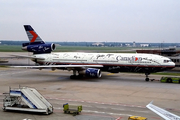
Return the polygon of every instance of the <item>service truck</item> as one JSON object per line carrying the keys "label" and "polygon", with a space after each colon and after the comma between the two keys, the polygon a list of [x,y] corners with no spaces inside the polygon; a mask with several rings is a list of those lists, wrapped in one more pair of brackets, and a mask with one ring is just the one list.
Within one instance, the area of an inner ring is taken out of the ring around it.
{"label": "service truck", "polygon": [[131,116],[127,119],[130,120],[147,120],[147,118],[146,117],[136,116]]}
{"label": "service truck", "polygon": [[67,103],[65,104],[63,104],[63,109],[64,113],[73,113],[75,115],[79,114],[82,110],[82,105],[70,105]]}
{"label": "service truck", "polygon": [[161,82],[170,83],[180,83],[180,77],[161,77],[161,81],[160,79]]}

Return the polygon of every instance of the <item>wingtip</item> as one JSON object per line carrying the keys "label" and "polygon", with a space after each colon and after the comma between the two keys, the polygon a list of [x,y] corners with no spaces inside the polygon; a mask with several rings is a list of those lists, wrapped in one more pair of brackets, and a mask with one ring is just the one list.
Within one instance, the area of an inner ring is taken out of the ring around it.
{"label": "wingtip", "polygon": [[148,107],[150,105],[152,105],[153,101],[153,100],[148,104],[145,106]]}
{"label": "wingtip", "polygon": [[152,104],[153,103],[153,99],[152,101],[148,104]]}

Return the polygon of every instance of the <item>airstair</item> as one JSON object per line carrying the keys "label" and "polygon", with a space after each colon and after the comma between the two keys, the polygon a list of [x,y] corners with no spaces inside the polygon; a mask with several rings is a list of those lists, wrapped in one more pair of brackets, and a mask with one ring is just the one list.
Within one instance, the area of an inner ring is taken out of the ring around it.
{"label": "airstair", "polygon": [[48,114],[53,113],[53,106],[39,93],[36,89],[27,87],[18,87],[20,88],[12,89],[10,87],[10,91],[8,95],[7,93],[6,96],[3,102],[4,103],[3,108],[5,110],[12,110],[23,111],[36,112]]}

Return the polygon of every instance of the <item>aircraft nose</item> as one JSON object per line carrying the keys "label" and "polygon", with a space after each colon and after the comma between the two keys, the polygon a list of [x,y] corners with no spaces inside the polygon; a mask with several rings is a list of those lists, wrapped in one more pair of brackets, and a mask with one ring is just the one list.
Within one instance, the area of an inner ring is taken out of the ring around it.
{"label": "aircraft nose", "polygon": [[175,67],[175,63],[174,62],[170,62],[170,66]]}
{"label": "aircraft nose", "polygon": [[175,63],[173,62],[172,61],[172,66],[176,67],[175,66]]}

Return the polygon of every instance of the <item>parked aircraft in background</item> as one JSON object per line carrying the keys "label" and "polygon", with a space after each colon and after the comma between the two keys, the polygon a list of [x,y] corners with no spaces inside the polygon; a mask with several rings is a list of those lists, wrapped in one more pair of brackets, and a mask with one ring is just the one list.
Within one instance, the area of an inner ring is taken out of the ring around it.
{"label": "parked aircraft in background", "polygon": [[167,120],[180,120],[180,116],[178,116],[161,108],[156,106],[151,103],[153,102],[149,103],[146,107],[154,112],[160,116],[164,119]]}
{"label": "parked aircraft in background", "polygon": [[55,49],[55,45],[54,43],[48,44],[43,41],[30,25],[24,25],[26,32],[30,42],[22,44],[22,49],[27,51],[29,52],[33,52],[33,56],[24,56],[31,59],[38,65],[36,66],[16,66],[19,67],[33,67],[41,69],[44,68],[48,67],[53,69],[51,70],[60,69],[73,70],[73,76],[72,74],[70,78],[78,78],[83,76],[96,77],[98,78],[101,77],[101,71],[105,71],[113,73],[124,72],[132,72],[145,73],[146,77],[145,81],[149,81],[148,75],[151,73],[156,72],[163,71],[165,70],[174,68],[175,65],[169,58],[157,55],[149,54],[126,53],[93,53],[71,52],[60,52],[50,53]]}

